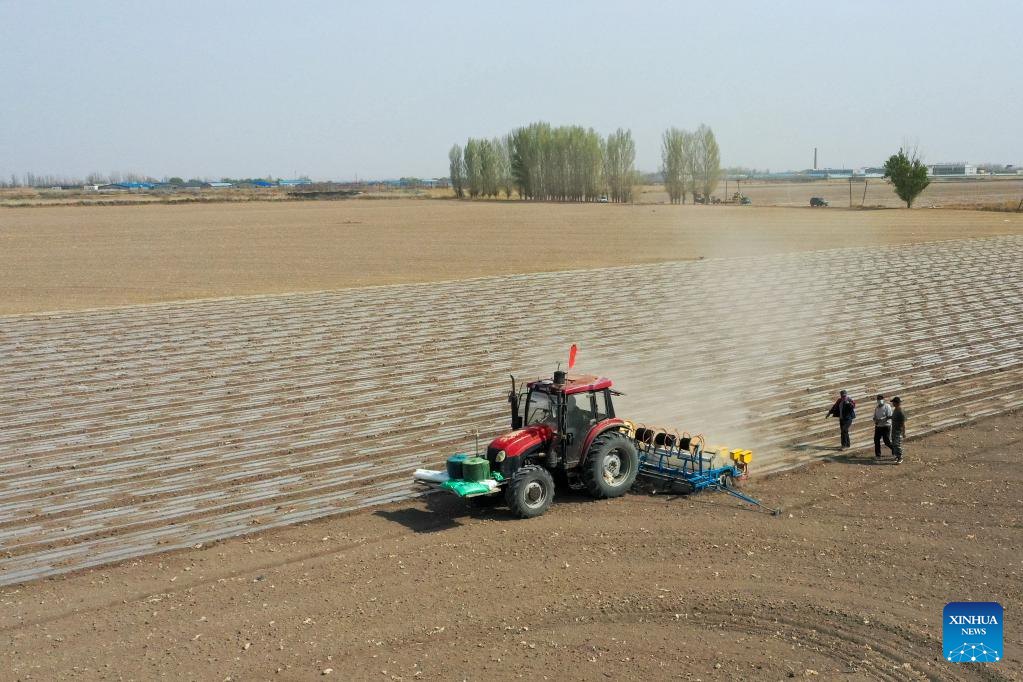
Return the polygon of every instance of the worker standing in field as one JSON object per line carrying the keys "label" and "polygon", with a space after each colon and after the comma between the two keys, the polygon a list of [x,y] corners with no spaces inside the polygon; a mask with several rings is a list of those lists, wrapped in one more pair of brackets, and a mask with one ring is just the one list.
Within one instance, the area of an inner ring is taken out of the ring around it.
{"label": "worker standing in field", "polygon": [[885,400],[883,394],[878,394],[876,405],[873,417],[874,425],[874,437],[875,459],[880,459],[881,455],[881,446],[882,440],[888,448],[894,452],[890,438],[891,426],[891,419],[893,412],[892,407]]}
{"label": "worker standing in field", "polygon": [[901,464],[903,460],[903,441],[905,437],[905,432],[906,416],[901,407],[901,398],[896,396],[891,400],[894,407],[891,418],[891,430],[892,450],[895,457],[895,464]]}
{"label": "worker standing in field", "polygon": [[839,420],[840,430],[840,446],[842,450],[851,447],[851,442],[849,432],[852,423],[856,416],[855,411],[855,400],[848,396],[847,391],[843,389],[840,393],[839,397],[825,416],[826,419],[831,416],[835,417]]}

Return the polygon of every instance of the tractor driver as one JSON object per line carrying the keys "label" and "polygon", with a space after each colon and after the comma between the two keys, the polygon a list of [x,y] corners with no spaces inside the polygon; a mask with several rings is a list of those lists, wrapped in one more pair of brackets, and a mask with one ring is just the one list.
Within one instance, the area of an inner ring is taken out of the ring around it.
{"label": "tractor driver", "polygon": [[588,393],[569,395],[567,417],[567,422],[570,428],[576,429],[583,433],[587,432],[594,421],[590,397]]}

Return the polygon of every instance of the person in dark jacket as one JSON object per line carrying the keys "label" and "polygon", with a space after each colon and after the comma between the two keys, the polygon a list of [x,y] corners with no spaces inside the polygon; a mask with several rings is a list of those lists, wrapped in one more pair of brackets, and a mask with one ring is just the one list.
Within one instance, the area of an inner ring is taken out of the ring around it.
{"label": "person in dark jacket", "polygon": [[903,461],[903,448],[902,444],[906,433],[905,428],[906,420],[906,416],[901,407],[901,398],[898,396],[894,396],[891,402],[894,407],[891,418],[891,430],[892,450],[895,457],[895,463],[900,465]]}
{"label": "person in dark jacket", "polygon": [[827,413],[825,418],[833,416],[839,420],[840,430],[840,439],[841,449],[846,449],[851,447],[851,442],[849,432],[852,423],[855,418],[855,400],[848,396],[847,391],[843,389],[840,393],[839,397]]}

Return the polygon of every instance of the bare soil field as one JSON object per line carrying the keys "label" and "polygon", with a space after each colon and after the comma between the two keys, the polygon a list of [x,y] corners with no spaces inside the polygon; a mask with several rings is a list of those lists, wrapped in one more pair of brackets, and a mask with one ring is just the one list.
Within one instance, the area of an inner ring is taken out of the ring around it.
{"label": "bare soil field", "polygon": [[[472,510],[449,498],[436,496],[384,506],[375,512],[329,519],[12,588],[0,588],[0,643],[6,655],[0,678],[7,680],[283,679],[480,680],[490,679],[915,680],[1019,680],[1023,669],[1023,641],[1017,618],[1023,607],[1020,448],[1023,430],[1018,412],[910,442],[906,464],[896,467],[854,454],[751,484],[750,491],[786,507],[780,518],[752,511],[711,493],[690,497],[632,495],[605,503],[570,496],[538,520],[512,521],[499,511]],[[995,664],[948,664],[942,660],[941,611],[951,600],[998,601],[1006,608],[1005,659]]]}
{"label": "bare soil field", "polygon": [[[895,193],[892,187],[882,179],[870,178],[866,182],[857,178],[851,183],[847,180],[834,180],[807,182],[742,182],[739,186],[743,194],[750,197],[755,206],[809,207],[810,197],[822,197],[830,202],[830,208],[870,207],[904,208],[905,204]],[[1001,206],[1015,208],[1023,198],[1023,178],[997,177],[996,178],[964,180],[934,179],[914,203],[914,208],[977,208]],[[643,188],[638,200],[642,203],[667,203],[668,198],[662,187],[649,186]],[[714,193],[725,200],[736,191],[736,182],[731,181],[726,185],[723,181]]]}
{"label": "bare soil field", "polygon": [[[6,655],[0,679],[306,678],[379,679],[680,677],[698,679],[1019,679],[1022,639],[1008,626],[1004,665],[954,666],[941,663],[940,614],[944,601],[995,599],[1011,614],[1020,610],[1019,410],[1023,405],[1023,216],[982,212],[527,204],[513,202],[365,201],[273,204],[7,209],[0,211],[0,306],[0,334],[0,640]],[[615,378],[623,416],[706,433],[712,442],[755,449],[751,491],[787,513],[772,518],[712,492],[690,498],[634,495],[599,504],[568,494],[542,519],[514,523],[503,509],[473,512],[445,497],[414,498],[409,472],[471,447],[474,428],[485,438],[507,427],[506,376],[548,374],[572,341],[581,344],[581,368]],[[912,437],[907,465],[877,465],[867,455],[870,394],[880,391],[905,397]],[[837,425],[821,418],[839,387],[862,400],[851,453],[836,453]]]}
{"label": "bare soil field", "polygon": [[914,243],[944,239],[1023,233],[1023,214],[927,210],[857,211],[711,206],[588,205],[422,200],[364,200],[234,204],[18,208],[0,210],[0,314],[99,307],[201,298],[334,289],[392,283],[436,281],[481,276],[859,246]]}
{"label": "bare soil field", "polygon": [[[582,369],[609,375],[626,394],[618,402],[619,414],[646,424],[664,424],[707,435],[711,444],[755,449],[755,474],[781,470],[831,454],[837,425],[820,419],[841,387],[869,405],[868,395],[881,391],[904,395],[918,435],[1023,406],[1023,274],[1014,265],[1023,260],[1023,237],[1011,236],[913,245],[845,249],[371,288],[0,318],[0,584],[13,583],[371,506],[414,494],[410,472],[471,448],[474,428],[486,439],[507,428],[506,377],[548,375],[573,341],[583,348]],[[607,292],[597,307],[590,303],[594,292]],[[857,429],[871,429],[865,414]]]}

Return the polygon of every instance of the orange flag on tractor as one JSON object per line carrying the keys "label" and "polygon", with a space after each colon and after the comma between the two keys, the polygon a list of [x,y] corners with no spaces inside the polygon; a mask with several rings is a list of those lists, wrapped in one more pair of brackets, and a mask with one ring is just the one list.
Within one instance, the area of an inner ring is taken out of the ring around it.
{"label": "orange flag on tractor", "polygon": [[568,366],[569,370],[573,368],[575,363],[578,349],[576,344],[572,344],[570,349]]}

